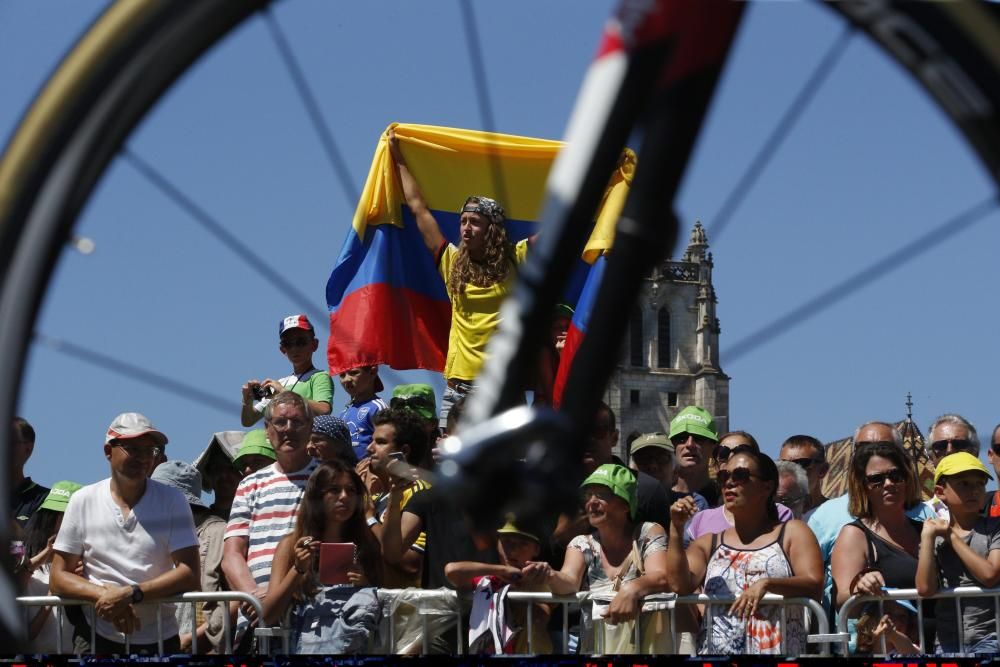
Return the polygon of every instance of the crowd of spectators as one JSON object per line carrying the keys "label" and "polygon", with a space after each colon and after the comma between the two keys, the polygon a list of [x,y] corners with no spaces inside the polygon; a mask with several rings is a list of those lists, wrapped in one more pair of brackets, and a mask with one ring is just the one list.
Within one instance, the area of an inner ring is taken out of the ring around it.
{"label": "crowd of spectators", "polygon": [[[719,434],[710,413],[694,405],[677,413],[668,432],[637,434],[627,445],[628,462],[615,454],[619,438],[614,412],[603,403],[594,417],[583,459],[578,512],[552,523],[514,516],[494,530],[471,530],[456,499],[438,492],[432,482],[437,443],[460,418],[464,399],[452,406],[444,429],[438,429],[433,387],[401,384],[387,403],[366,393],[376,386],[377,368],[344,376],[357,390],[342,417],[314,413],[305,392],[320,383],[298,383],[262,399],[263,430],[216,433],[195,463],[165,459],[166,436],[140,413],[124,413],[114,418],[103,440],[111,477],[87,486],[64,480],[45,490],[23,473],[34,444],[34,430],[23,418],[14,420],[12,432],[19,463],[12,522],[19,525],[22,594],[83,598],[93,605],[69,609],[63,635],[64,651],[122,653],[127,634],[131,652],[157,652],[154,600],[188,591],[245,591],[262,602],[263,618],[249,604],[204,603],[194,615],[186,604],[163,622],[164,651],[189,651],[195,633],[200,651],[222,651],[226,613],[231,615],[237,652],[254,651],[254,627],[281,625],[290,631],[293,652],[363,653],[373,648],[382,613],[379,589],[454,588],[473,596],[468,642],[474,652],[527,652],[526,603],[502,602],[506,591],[548,592],[559,596],[589,590],[597,603],[583,606],[572,630],[575,651],[593,651],[598,618],[605,652],[670,652],[710,655],[807,653],[808,622],[799,606],[785,609],[761,603],[767,593],[822,600],[832,619],[849,597],[915,587],[923,597],[956,586],[992,587],[1000,583],[1000,524],[997,495],[985,492],[1000,463],[1000,426],[992,432],[988,456],[993,472],[981,462],[975,428],[959,415],[944,415],[927,432],[934,473],[933,490],[921,487],[913,457],[904,450],[898,429],[884,422],[863,423],[852,438],[847,495],[829,500],[819,491],[828,467],[822,442],[808,435],[791,435],[773,461],[746,430]],[[917,653],[922,618],[926,652],[997,654],[993,598],[962,601],[959,619],[953,600],[924,600],[922,613],[906,600],[856,607],[855,651],[904,653]],[[711,629],[697,606],[678,613],[676,637],[657,614],[640,614],[643,599],[655,593],[730,595],[737,601],[714,610]],[[57,628],[47,607],[31,613],[27,629],[36,652],[55,652]],[[532,647],[546,653],[562,641],[548,631],[552,605],[533,601]],[[454,630],[409,644],[407,651],[454,651]],[[507,610],[499,637],[482,616],[500,600]],[[405,606],[394,610],[398,633],[418,618]],[[635,646],[634,622],[642,622],[643,645]],[[357,396],[374,409],[358,418]],[[212,489],[214,503],[206,505],[202,490]],[[366,443],[358,461],[359,437]]]}

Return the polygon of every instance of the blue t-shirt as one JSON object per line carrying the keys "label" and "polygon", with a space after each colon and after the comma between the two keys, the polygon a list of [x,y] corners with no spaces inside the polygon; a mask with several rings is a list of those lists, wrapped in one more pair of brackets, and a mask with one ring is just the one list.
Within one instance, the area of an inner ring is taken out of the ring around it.
{"label": "blue t-shirt", "polygon": [[347,405],[340,416],[347,424],[351,435],[352,447],[359,461],[368,455],[367,448],[371,441],[374,429],[372,421],[377,412],[388,407],[385,401],[377,396],[370,400],[358,403],[352,402]]}

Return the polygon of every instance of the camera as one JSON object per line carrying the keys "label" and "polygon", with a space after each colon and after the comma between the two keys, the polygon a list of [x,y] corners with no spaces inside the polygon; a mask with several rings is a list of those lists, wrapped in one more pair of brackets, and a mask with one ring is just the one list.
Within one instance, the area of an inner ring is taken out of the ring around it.
{"label": "camera", "polygon": [[274,389],[271,387],[265,387],[258,383],[255,383],[250,386],[251,393],[256,400],[261,400],[272,397],[274,394]]}

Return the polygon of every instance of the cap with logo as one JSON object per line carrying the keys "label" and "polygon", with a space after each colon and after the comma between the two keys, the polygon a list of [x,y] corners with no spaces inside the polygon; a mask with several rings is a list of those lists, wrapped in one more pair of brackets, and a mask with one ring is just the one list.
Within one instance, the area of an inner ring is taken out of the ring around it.
{"label": "cap with logo", "polygon": [[117,416],[109,427],[106,436],[105,443],[108,444],[116,440],[124,440],[131,439],[148,434],[152,436],[157,445],[162,446],[167,445],[168,439],[164,434],[155,428],[147,417],[137,412],[127,412]]}
{"label": "cap with logo", "polygon": [[241,458],[246,455],[259,454],[276,461],[276,455],[273,447],[267,438],[266,430],[262,429],[256,429],[247,433],[244,437],[234,462],[238,466]]}
{"label": "cap with logo", "polygon": [[38,508],[61,512],[65,512],[67,506],[70,498],[76,491],[80,489],[83,485],[67,480],[63,480],[54,484],[46,498]]}
{"label": "cap with logo", "polygon": [[308,318],[305,314],[298,314],[285,317],[279,322],[279,338],[289,331],[295,329],[301,329],[314,334],[314,328]]}
{"label": "cap with logo", "polygon": [[973,471],[982,473],[989,479],[994,479],[986,467],[976,456],[968,452],[963,451],[950,454],[942,458],[936,465],[934,475],[934,481],[937,485],[942,477],[955,475],[966,472]]}
{"label": "cap with logo", "polygon": [[202,489],[202,480],[201,473],[194,466],[179,460],[171,460],[160,464],[153,471],[151,479],[181,491],[184,495],[188,504],[200,507],[207,507],[201,499]]}
{"label": "cap with logo", "polygon": [[395,386],[390,403],[390,407],[397,408],[411,409],[426,420],[436,419],[436,398],[433,388],[427,384],[404,384]]}
{"label": "cap with logo", "polygon": [[695,406],[691,406],[684,409],[671,421],[669,435],[670,439],[680,434],[687,433],[703,437],[718,442],[718,434],[714,420],[711,414],[703,408]]}
{"label": "cap with logo", "polygon": [[632,444],[630,448],[631,453],[634,454],[638,451],[649,448],[655,448],[665,450],[673,454],[676,449],[666,433],[658,432],[641,434]]}
{"label": "cap with logo", "polygon": [[587,477],[581,485],[581,489],[590,485],[602,485],[610,488],[613,493],[628,504],[630,511],[630,516],[634,519],[637,509],[637,483],[636,476],[629,469],[617,464],[602,464],[591,475]]}

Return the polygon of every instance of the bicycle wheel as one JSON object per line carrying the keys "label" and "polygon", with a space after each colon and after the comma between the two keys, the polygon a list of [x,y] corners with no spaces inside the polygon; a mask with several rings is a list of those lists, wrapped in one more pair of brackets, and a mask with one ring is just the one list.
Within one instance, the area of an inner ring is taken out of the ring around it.
{"label": "bicycle wheel", "polygon": [[[0,411],[7,419],[13,411],[32,323],[58,252],[80,208],[124,138],[172,81],[227,31],[266,2],[226,2],[211,0],[197,3],[133,2],[113,6],[57,73],[25,120],[0,164],[0,266],[4,267],[0,308]],[[999,43],[995,8],[984,5],[894,6],[870,8],[867,3],[851,3],[832,7],[847,14],[924,81],[967,136],[995,178],[998,147],[995,115],[998,74],[992,46]]]}

